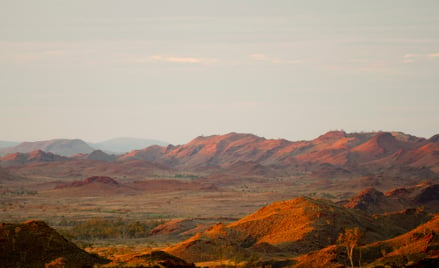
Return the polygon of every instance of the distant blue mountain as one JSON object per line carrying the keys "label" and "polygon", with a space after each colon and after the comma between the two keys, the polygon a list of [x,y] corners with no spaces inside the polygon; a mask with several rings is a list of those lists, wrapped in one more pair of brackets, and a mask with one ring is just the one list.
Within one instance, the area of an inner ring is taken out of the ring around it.
{"label": "distant blue mountain", "polygon": [[108,152],[117,153],[125,153],[130,151],[139,149],[143,149],[152,145],[166,146],[170,143],[162,141],[151,139],[132,138],[128,137],[122,137],[120,138],[116,138],[101,142],[95,143],[87,143],[93,148]]}
{"label": "distant blue mountain", "polygon": [[58,155],[65,156],[69,156],[81,153],[85,154],[90,153],[95,150],[83,141],[79,139],[53,139],[51,140],[40,141],[30,142],[22,142],[17,145],[4,148],[0,148],[0,156],[15,152],[26,153],[31,152],[37,150],[41,150],[45,152],[50,152]]}
{"label": "distant blue mountain", "polygon": [[0,141],[0,148],[4,148],[11,147],[15,146],[19,144],[19,142],[5,141]]}

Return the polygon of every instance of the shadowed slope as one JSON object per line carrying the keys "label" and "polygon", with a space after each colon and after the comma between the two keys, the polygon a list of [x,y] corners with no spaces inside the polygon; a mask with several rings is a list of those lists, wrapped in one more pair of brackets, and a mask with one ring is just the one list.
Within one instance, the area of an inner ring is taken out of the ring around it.
{"label": "shadowed slope", "polygon": [[[439,264],[439,215],[436,215],[434,218],[403,234],[387,240],[379,241],[361,246],[356,248],[353,255],[354,262],[357,266],[361,261],[362,267],[435,267]],[[347,267],[349,262],[346,255],[346,250],[342,247],[336,245],[332,245],[320,250],[311,252],[303,255],[296,258],[297,263],[291,267],[298,268],[304,268],[313,267],[317,268],[336,267]]]}
{"label": "shadowed slope", "polygon": [[363,259],[369,262],[378,259],[374,264],[392,265],[395,267],[403,267],[410,262],[414,265],[416,263],[421,264],[425,262],[426,266],[413,266],[414,267],[438,267],[435,265],[439,264],[439,215],[436,215],[433,219],[404,234],[388,240],[376,242],[362,247]]}
{"label": "shadowed slope", "polygon": [[345,207],[361,210],[370,213],[381,213],[399,211],[408,208],[412,208],[423,207],[427,210],[433,212],[439,212],[439,184],[421,184],[414,186],[394,189],[384,194],[373,188],[369,188],[364,190],[344,204]]}
{"label": "shadowed slope", "polygon": [[59,234],[54,230],[41,221],[36,221],[32,220],[21,224],[3,223],[0,226],[0,267],[44,267],[48,263],[63,265],[62,267],[81,267],[86,266],[91,267],[96,264],[109,262],[96,256],[93,256],[82,250]]}
{"label": "shadowed slope", "polygon": [[392,211],[402,210],[404,205],[392,202],[381,192],[373,188],[369,188],[362,191],[354,197],[346,204],[344,206],[348,208],[352,208],[362,210],[369,213],[382,213]]}
{"label": "shadowed slope", "polygon": [[81,195],[94,196],[98,195],[119,194],[128,194],[137,193],[136,189],[120,184],[115,180],[109,177],[101,176],[93,176],[81,181],[76,181],[66,184],[61,184],[55,187],[55,190],[51,191],[52,194],[62,194],[66,196],[77,195]]}
{"label": "shadowed slope", "polygon": [[130,266],[134,264],[140,267],[157,267],[174,268],[178,267],[179,268],[195,268],[195,264],[190,264],[181,259],[171,255],[163,251],[153,251],[146,254],[136,256],[126,261]]}

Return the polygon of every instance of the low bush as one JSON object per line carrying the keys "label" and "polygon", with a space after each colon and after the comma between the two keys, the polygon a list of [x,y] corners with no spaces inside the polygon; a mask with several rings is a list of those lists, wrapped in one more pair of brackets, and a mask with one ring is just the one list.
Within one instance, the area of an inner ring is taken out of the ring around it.
{"label": "low bush", "polygon": [[71,237],[75,239],[90,240],[97,239],[136,238],[147,237],[152,229],[165,222],[162,220],[134,221],[130,221],[119,218],[111,220],[112,219],[98,218],[94,218],[80,223],[72,227],[66,231],[69,235]]}

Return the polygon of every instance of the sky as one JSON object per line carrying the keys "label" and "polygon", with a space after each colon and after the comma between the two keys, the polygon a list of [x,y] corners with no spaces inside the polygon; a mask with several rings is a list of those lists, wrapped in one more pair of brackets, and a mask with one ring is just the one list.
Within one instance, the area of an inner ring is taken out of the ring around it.
{"label": "sky", "polygon": [[310,140],[330,130],[361,131],[397,131],[428,138],[439,132],[439,1],[339,0],[328,1],[195,0],[154,1],[146,0],[38,0],[0,0],[0,140],[15,141],[32,141],[59,138],[80,138],[87,141],[96,142],[118,137],[154,138],[176,144],[185,143],[200,135],[224,134],[231,132],[251,133],[268,138],[284,138],[290,140]]}

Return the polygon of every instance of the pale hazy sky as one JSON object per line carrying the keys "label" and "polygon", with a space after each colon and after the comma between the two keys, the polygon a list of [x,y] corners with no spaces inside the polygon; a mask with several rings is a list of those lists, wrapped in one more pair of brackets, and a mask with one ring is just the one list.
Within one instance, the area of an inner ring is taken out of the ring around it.
{"label": "pale hazy sky", "polygon": [[290,140],[311,139],[329,130],[342,129],[349,131],[396,130],[428,138],[439,131],[439,1],[387,1],[383,0],[307,1],[177,0],[173,1],[53,0],[0,0],[0,140],[42,140],[56,138],[81,138],[87,141],[99,141],[121,136],[161,139],[176,144],[184,143],[197,136],[233,132],[252,133],[269,138],[285,138]]}

